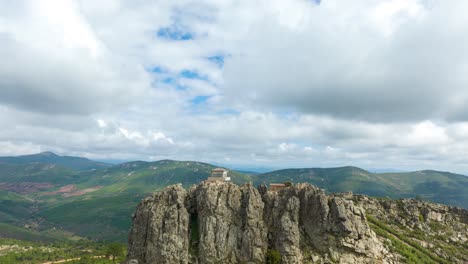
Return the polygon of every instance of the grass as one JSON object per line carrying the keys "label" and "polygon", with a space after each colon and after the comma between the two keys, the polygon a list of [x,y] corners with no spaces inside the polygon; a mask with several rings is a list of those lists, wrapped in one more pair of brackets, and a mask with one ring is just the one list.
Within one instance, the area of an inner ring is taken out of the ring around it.
{"label": "grass", "polygon": [[371,228],[375,231],[377,235],[384,237],[390,240],[394,249],[403,256],[404,256],[409,263],[438,263],[449,264],[452,263],[434,254],[416,242],[404,235],[398,232],[394,229],[382,222],[378,220],[370,215],[365,215],[369,223]]}
{"label": "grass", "polygon": [[[145,162],[139,161],[122,164],[103,169],[77,172],[57,166],[52,168],[39,164],[0,164],[0,182],[23,181],[51,182],[57,184],[54,189],[64,185],[75,184],[79,190],[91,187],[102,186],[100,190],[80,196],[65,198],[59,194],[48,196],[37,194],[21,195],[0,191],[0,222],[20,226],[41,217],[44,221],[40,223],[46,228],[62,228],[88,238],[124,241],[130,226],[131,216],[138,202],[144,197],[171,184],[182,183],[185,188],[206,179],[214,165],[198,162],[164,160],[155,162]],[[355,167],[341,167],[339,168],[297,169],[282,170],[258,175],[248,175],[232,171],[231,176],[234,183],[240,184],[252,181],[255,183],[282,182],[291,180],[295,182],[308,182],[330,191],[349,191],[376,196],[386,196],[395,198],[396,196],[415,197],[411,192],[416,185],[424,184],[424,178],[431,180],[426,187],[419,186],[421,191],[434,186],[441,188],[448,193],[455,183],[460,183],[458,188],[463,190],[467,183],[454,174],[428,171],[423,173],[374,174]],[[411,177],[416,174],[415,179],[405,179],[404,189],[400,183],[401,178]],[[466,204],[458,196],[454,204]],[[440,181],[439,185],[434,185],[433,181]],[[438,191],[433,192],[438,196]]]}
{"label": "grass", "polygon": [[5,237],[14,238],[22,240],[35,241],[54,241],[58,239],[59,238],[43,234],[30,230],[12,225],[3,223],[0,223],[0,237]]}
{"label": "grass", "polygon": [[[82,240],[75,242],[65,242],[63,241],[55,243],[42,243],[0,238],[0,245],[3,248],[0,252],[0,263],[5,264],[21,264],[42,263],[48,261],[54,261],[67,259],[71,259],[65,263],[84,264],[92,263],[97,264],[109,264],[114,262],[108,258],[96,258],[96,256],[105,256],[110,244],[99,242],[94,242]],[[116,263],[123,261],[123,257],[119,257]]]}
{"label": "grass", "polygon": [[70,232],[59,229],[53,229],[33,230],[9,224],[4,223],[0,223],[0,238],[8,238],[21,240],[41,242],[67,241],[79,240],[83,238],[78,236],[77,236]]}
{"label": "grass", "polygon": [[137,204],[144,197],[129,193],[122,194],[113,196],[79,200],[57,206],[41,212],[40,215],[46,219],[52,224],[59,225],[66,229],[86,237],[97,239],[115,241],[125,241],[129,229],[131,224],[131,216],[134,211]]}

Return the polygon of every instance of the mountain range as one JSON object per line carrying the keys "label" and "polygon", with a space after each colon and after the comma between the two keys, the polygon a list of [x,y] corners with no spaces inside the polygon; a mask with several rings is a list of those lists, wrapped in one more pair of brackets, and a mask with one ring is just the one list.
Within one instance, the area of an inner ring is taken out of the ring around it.
{"label": "mountain range", "polygon": [[106,168],[111,166],[110,164],[102,162],[94,161],[86,158],[69,156],[61,156],[56,154],[52,152],[41,152],[41,153],[29,155],[15,156],[0,157],[0,163],[18,164],[39,163],[43,163],[52,164],[65,167],[70,169],[77,170],[82,170],[101,169]]}
{"label": "mountain range", "polygon": [[[11,157],[0,157],[0,232],[0,236],[41,240],[50,240],[74,237],[85,237],[93,239],[124,241],[130,226],[131,216],[137,203],[143,198],[172,184],[180,183],[187,188],[204,180],[215,166],[203,162],[164,160],[151,162],[135,161],[114,165],[78,157],[60,156],[48,151],[39,154]],[[336,168],[313,168],[287,169],[258,174],[231,170],[230,174],[233,182],[239,184],[250,182],[254,185],[285,182],[286,181],[311,183],[328,192],[350,192],[378,197],[399,198],[416,198],[460,207],[468,208],[468,177],[455,173],[427,170],[411,172],[373,173],[356,167],[349,166]]]}

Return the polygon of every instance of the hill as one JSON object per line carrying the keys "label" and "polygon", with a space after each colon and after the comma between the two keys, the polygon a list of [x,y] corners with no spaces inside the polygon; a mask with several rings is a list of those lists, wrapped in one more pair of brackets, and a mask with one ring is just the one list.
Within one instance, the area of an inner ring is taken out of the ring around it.
{"label": "hill", "polygon": [[[60,165],[40,162],[22,163],[13,159],[13,163],[7,163],[4,158],[0,164],[0,223],[22,227],[26,225],[34,231],[42,232],[53,229],[60,229],[87,238],[124,241],[131,221],[131,215],[138,201],[147,196],[170,185],[180,183],[187,188],[204,180],[215,166],[203,162],[164,160],[152,162],[134,161],[93,170],[76,170]],[[466,192],[468,188],[468,178],[462,175],[436,171],[425,171],[402,173],[372,173],[356,167],[342,167],[338,168],[319,168],[287,169],[261,174],[246,174],[231,170],[231,177],[234,183],[239,184],[251,182],[255,185],[266,183],[290,181],[311,183],[323,189],[328,193],[352,191],[357,194],[364,194],[377,197],[406,198],[414,197],[468,208]]]}
{"label": "hill", "polygon": [[69,156],[61,156],[56,154],[52,152],[40,152],[42,153],[28,155],[16,156],[0,157],[0,163],[18,164],[39,163],[52,164],[67,168],[74,170],[84,170],[101,169],[106,168],[112,165],[105,163],[91,160],[86,158]]}
{"label": "hill", "polygon": [[404,198],[412,198],[416,197],[440,203],[453,205],[465,208],[468,208],[468,177],[454,173],[428,170],[412,172],[392,173],[372,173],[356,167],[347,166],[349,167],[327,168],[314,168],[292,169],[280,170],[258,175],[254,178],[256,184],[291,181],[294,182],[307,182],[315,185],[329,192],[346,192],[351,191],[355,193],[379,197]]}
{"label": "hill", "polygon": [[74,177],[76,171],[69,169],[65,167],[58,166],[54,164],[42,163],[26,163],[22,164],[14,163],[0,163],[0,182],[5,183],[25,183],[29,182],[34,183],[48,183],[52,184],[56,183],[61,184],[65,184],[68,182],[74,182],[76,177]]}
{"label": "hill", "polygon": [[172,185],[140,202],[135,212],[129,235],[127,260],[124,264],[139,263],[283,263],[287,264],[306,263],[416,263],[434,264],[465,263],[468,259],[466,244],[468,240],[468,210],[408,199],[401,200],[375,199],[365,196],[346,193],[328,195],[321,189],[306,183],[299,183],[277,190],[269,190],[263,186],[256,188],[250,184],[238,185],[227,182],[205,182],[186,190],[180,185]]}
{"label": "hill", "polygon": [[[39,215],[54,225],[58,225],[66,229],[84,236],[103,239],[123,240],[130,225],[131,215],[138,201],[148,195],[169,185],[180,183],[187,187],[204,180],[215,166],[206,163],[187,161],[162,160],[155,162],[138,161],[121,164],[102,170],[80,172],[75,177],[81,180],[75,184],[77,190],[92,190],[94,191],[75,196],[63,197],[65,193],[57,193],[46,198],[50,201],[56,199],[53,203],[46,205]],[[233,171],[231,175],[232,181],[239,184],[250,181],[250,176]]]}

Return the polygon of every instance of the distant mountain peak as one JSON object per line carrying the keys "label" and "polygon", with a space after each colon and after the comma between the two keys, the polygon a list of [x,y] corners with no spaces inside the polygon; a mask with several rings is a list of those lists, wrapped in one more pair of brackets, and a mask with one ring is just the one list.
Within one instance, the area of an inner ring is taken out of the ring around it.
{"label": "distant mountain peak", "polygon": [[0,162],[3,163],[22,164],[33,163],[37,163],[52,164],[75,170],[87,170],[105,168],[109,167],[112,165],[101,162],[91,160],[83,157],[65,156],[58,155],[53,152],[49,151],[45,151],[39,153],[27,155],[15,156],[4,157],[0,157]]}
{"label": "distant mountain peak", "polygon": [[53,152],[49,151],[46,151],[38,153],[38,155],[45,156],[60,156],[56,154]]}

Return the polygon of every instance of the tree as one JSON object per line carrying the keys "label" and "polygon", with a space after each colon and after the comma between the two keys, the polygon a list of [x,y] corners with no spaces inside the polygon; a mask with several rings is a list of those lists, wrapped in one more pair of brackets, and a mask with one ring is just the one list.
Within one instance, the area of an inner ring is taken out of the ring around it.
{"label": "tree", "polygon": [[118,243],[111,243],[107,245],[106,250],[106,256],[108,257],[112,257],[113,264],[114,262],[115,264],[115,259],[124,256],[124,247],[122,244]]}

